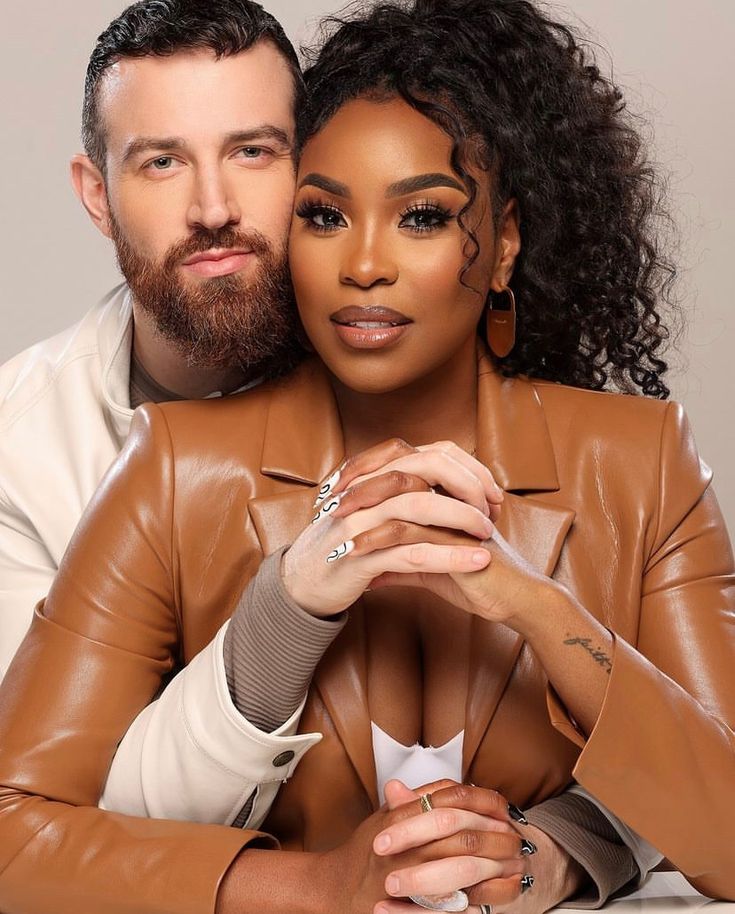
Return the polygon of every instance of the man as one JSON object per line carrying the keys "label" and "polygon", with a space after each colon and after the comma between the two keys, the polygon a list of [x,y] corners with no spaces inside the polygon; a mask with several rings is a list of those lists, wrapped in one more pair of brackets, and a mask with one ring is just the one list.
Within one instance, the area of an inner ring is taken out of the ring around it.
{"label": "man", "polygon": [[[294,190],[296,113],[303,102],[304,88],[296,53],[276,20],[250,0],[223,0],[214,7],[208,0],[145,0],[126,9],[99,38],[88,67],[83,110],[84,154],[72,158],[72,185],[96,226],[113,242],[126,285],[114,291],[75,326],[15,357],[0,370],[0,678],[4,674],[28,627],[35,604],[46,595],[67,544],[93,492],[128,435],[133,409],[142,402],[214,396],[247,387],[264,376],[286,370],[298,357],[287,278],[286,241]],[[296,729],[298,716],[264,742],[265,760],[248,754],[252,732],[230,704],[222,727],[213,734],[193,711],[182,725],[200,747],[213,743],[202,772],[220,803],[243,790],[242,773],[256,774],[284,749],[277,740]],[[151,812],[220,820],[227,816],[196,784],[168,778],[160,768],[177,804],[186,787],[199,806],[152,807]],[[184,741],[165,756],[172,762],[192,744]],[[113,772],[126,772],[126,741]],[[301,751],[290,766],[278,769],[274,786],[297,764]],[[236,736],[225,750],[217,746],[232,727]],[[198,692],[202,708],[212,696]],[[157,719],[167,721],[165,701]],[[221,772],[226,783],[210,779]],[[156,738],[153,726],[146,745]]]}
{"label": "man", "polygon": [[[293,194],[295,113],[304,93],[296,55],[277,22],[253,3],[218,3],[216,36],[208,43],[202,36],[209,3],[188,3],[190,24],[177,26],[181,51],[161,57],[151,4],[138,4],[114,22],[98,43],[89,65],[82,123],[86,155],[75,156],[71,165],[74,189],[96,226],[113,241],[127,283],[67,331],[20,354],[0,369],[0,666],[3,675],[29,623],[32,606],[46,594],[63,551],[89,498],[127,436],[133,408],[143,401],[203,397],[238,389],[278,366],[288,366],[294,353],[288,304],[285,244]],[[138,35],[147,18],[152,40],[141,46]]]}
{"label": "man", "polygon": [[[0,370],[0,675],[5,671],[29,623],[33,606],[47,593],[67,543],[94,489],[126,439],[133,408],[143,401],[213,396],[238,390],[291,365],[298,358],[288,304],[285,245],[294,187],[295,115],[304,93],[296,56],[278,24],[256,4],[240,0],[170,0],[145,0],[125,10],[102,35],[90,61],[85,92],[83,132],[86,154],[71,161],[75,191],[97,227],[113,241],[127,286],[115,291],[76,326],[16,357]],[[256,731],[228,698],[220,640],[213,642],[135,723],[117,753],[104,803],[143,815],[232,823],[256,783],[261,787],[239,822],[261,822],[277,790],[318,736],[295,736],[301,708],[296,707],[285,722]]]}

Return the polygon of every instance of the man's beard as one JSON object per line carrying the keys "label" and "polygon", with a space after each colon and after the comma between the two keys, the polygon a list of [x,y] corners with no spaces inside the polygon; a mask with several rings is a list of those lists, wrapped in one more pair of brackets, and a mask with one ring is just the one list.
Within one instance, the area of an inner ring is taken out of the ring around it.
{"label": "man's beard", "polygon": [[[137,303],[153,320],[157,329],[164,338],[173,343],[189,366],[207,368],[240,368],[244,374],[264,373],[270,376],[282,374],[298,362],[304,351],[298,341],[298,320],[285,251],[275,252],[268,240],[254,229],[244,233],[227,226],[217,230],[197,229],[190,237],[172,246],[161,261],[150,260],[137,252],[125,237],[117,221],[111,215],[111,234],[116,250],[118,263]],[[258,259],[257,267],[247,278],[236,273],[202,280],[198,285],[186,283],[179,271],[184,260],[193,255],[212,249],[238,248],[252,251]]]}

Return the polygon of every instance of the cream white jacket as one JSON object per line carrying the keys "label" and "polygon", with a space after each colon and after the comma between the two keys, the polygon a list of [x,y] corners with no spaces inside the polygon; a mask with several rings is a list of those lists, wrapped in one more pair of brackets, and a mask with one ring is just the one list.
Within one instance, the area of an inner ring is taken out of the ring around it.
{"label": "cream white jacket", "polygon": [[[34,606],[46,596],[66,547],[89,500],[127,437],[132,417],[129,395],[129,371],[133,331],[131,298],[126,286],[115,289],[75,326],[26,350],[0,368],[0,678],[4,675],[30,623]],[[168,686],[162,697],[139,716],[119,747],[101,805],[129,814],[230,824],[254,789],[258,792],[247,824],[255,828],[264,819],[282,781],[290,776],[306,750],[321,738],[318,734],[295,736],[301,708],[274,733],[263,733],[241,716],[230,699],[222,657],[223,629],[213,643]],[[295,754],[288,765],[276,767],[272,761],[290,749]]]}

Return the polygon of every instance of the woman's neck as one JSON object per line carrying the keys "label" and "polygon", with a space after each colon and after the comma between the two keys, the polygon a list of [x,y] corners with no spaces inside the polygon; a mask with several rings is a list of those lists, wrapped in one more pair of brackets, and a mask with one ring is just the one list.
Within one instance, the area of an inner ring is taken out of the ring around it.
{"label": "woman's neck", "polygon": [[471,340],[453,359],[412,384],[391,392],[380,394],[362,393],[346,388],[334,377],[333,384],[343,427],[346,454],[351,455],[390,438],[399,437],[416,446],[443,440],[451,440],[470,452],[474,450],[477,400],[477,361],[475,341]]}

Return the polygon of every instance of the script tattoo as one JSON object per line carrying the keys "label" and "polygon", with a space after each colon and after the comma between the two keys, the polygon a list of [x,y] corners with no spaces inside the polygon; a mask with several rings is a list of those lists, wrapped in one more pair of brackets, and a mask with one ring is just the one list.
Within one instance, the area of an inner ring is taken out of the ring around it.
{"label": "script tattoo", "polygon": [[592,639],[586,638],[573,637],[565,640],[564,645],[574,646],[579,645],[584,648],[597,663],[605,669],[609,676],[612,668],[612,662],[608,655],[603,652],[600,647],[596,648],[591,647]]}

